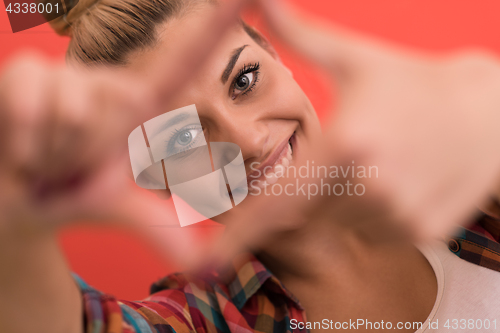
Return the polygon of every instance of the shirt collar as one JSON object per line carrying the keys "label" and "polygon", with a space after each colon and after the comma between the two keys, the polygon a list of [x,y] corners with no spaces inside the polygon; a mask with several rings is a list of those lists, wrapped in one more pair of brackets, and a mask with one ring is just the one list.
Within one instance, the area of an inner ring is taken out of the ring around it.
{"label": "shirt collar", "polygon": [[245,253],[238,256],[233,260],[230,274],[231,278],[228,284],[229,295],[236,307],[241,310],[248,300],[260,289],[284,295],[288,299],[300,310],[304,310],[298,299],[289,291],[285,287],[252,253]]}

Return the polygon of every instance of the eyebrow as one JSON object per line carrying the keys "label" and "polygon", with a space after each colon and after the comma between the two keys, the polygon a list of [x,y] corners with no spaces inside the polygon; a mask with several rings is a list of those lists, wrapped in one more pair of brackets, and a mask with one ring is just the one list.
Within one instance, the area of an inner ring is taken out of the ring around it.
{"label": "eyebrow", "polygon": [[222,74],[221,79],[222,83],[225,84],[228,80],[238,60],[241,53],[248,45],[242,45],[244,46],[238,48],[234,50],[224,71]]}

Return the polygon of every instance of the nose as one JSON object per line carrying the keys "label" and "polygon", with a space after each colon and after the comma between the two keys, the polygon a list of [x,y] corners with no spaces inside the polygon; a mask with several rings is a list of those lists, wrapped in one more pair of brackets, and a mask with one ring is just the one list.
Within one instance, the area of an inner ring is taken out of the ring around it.
{"label": "nose", "polygon": [[269,135],[269,129],[264,119],[260,119],[257,114],[250,115],[246,112],[225,109],[220,111],[220,110],[210,112],[212,120],[214,120],[215,128],[209,130],[209,141],[230,142],[237,144],[240,148],[245,162],[255,160],[262,160],[267,150],[267,146]]}

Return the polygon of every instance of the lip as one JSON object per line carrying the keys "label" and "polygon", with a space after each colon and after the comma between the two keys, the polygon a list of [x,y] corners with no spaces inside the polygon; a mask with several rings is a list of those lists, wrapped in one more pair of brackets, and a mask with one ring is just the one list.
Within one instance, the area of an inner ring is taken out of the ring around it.
{"label": "lip", "polygon": [[271,167],[282,157],[286,154],[287,150],[287,146],[289,142],[292,144],[292,150],[296,149],[294,141],[295,131],[286,139],[274,149],[274,151],[270,154],[266,160],[261,163],[258,168],[254,168],[252,172],[247,175],[247,178],[249,182],[253,180],[261,178],[262,177],[257,177],[258,175],[262,176],[265,168],[271,166]]}

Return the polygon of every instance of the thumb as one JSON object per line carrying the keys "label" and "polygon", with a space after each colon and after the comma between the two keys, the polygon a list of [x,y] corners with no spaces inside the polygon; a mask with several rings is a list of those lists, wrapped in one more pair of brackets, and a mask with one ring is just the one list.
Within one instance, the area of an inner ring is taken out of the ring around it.
{"label": "thumb", "polygon": [[197,246],[197,236],[194,228],[181,228],[172,200],[161,200],[153,193],[139,187],[129,178],[129,167],[125,161],[125,153],[116,158],[112,158],[93,173],[92,178],[73,192],[66,191],[51,202],[47,209],[52,213],[56,220],[62,222],[71,220],[90,221],[99,225],[110,225],[128,229],[139,236],[144,238],[170,260],[174,259],[179,263],[189,265],[199,254],[200,250]]}

